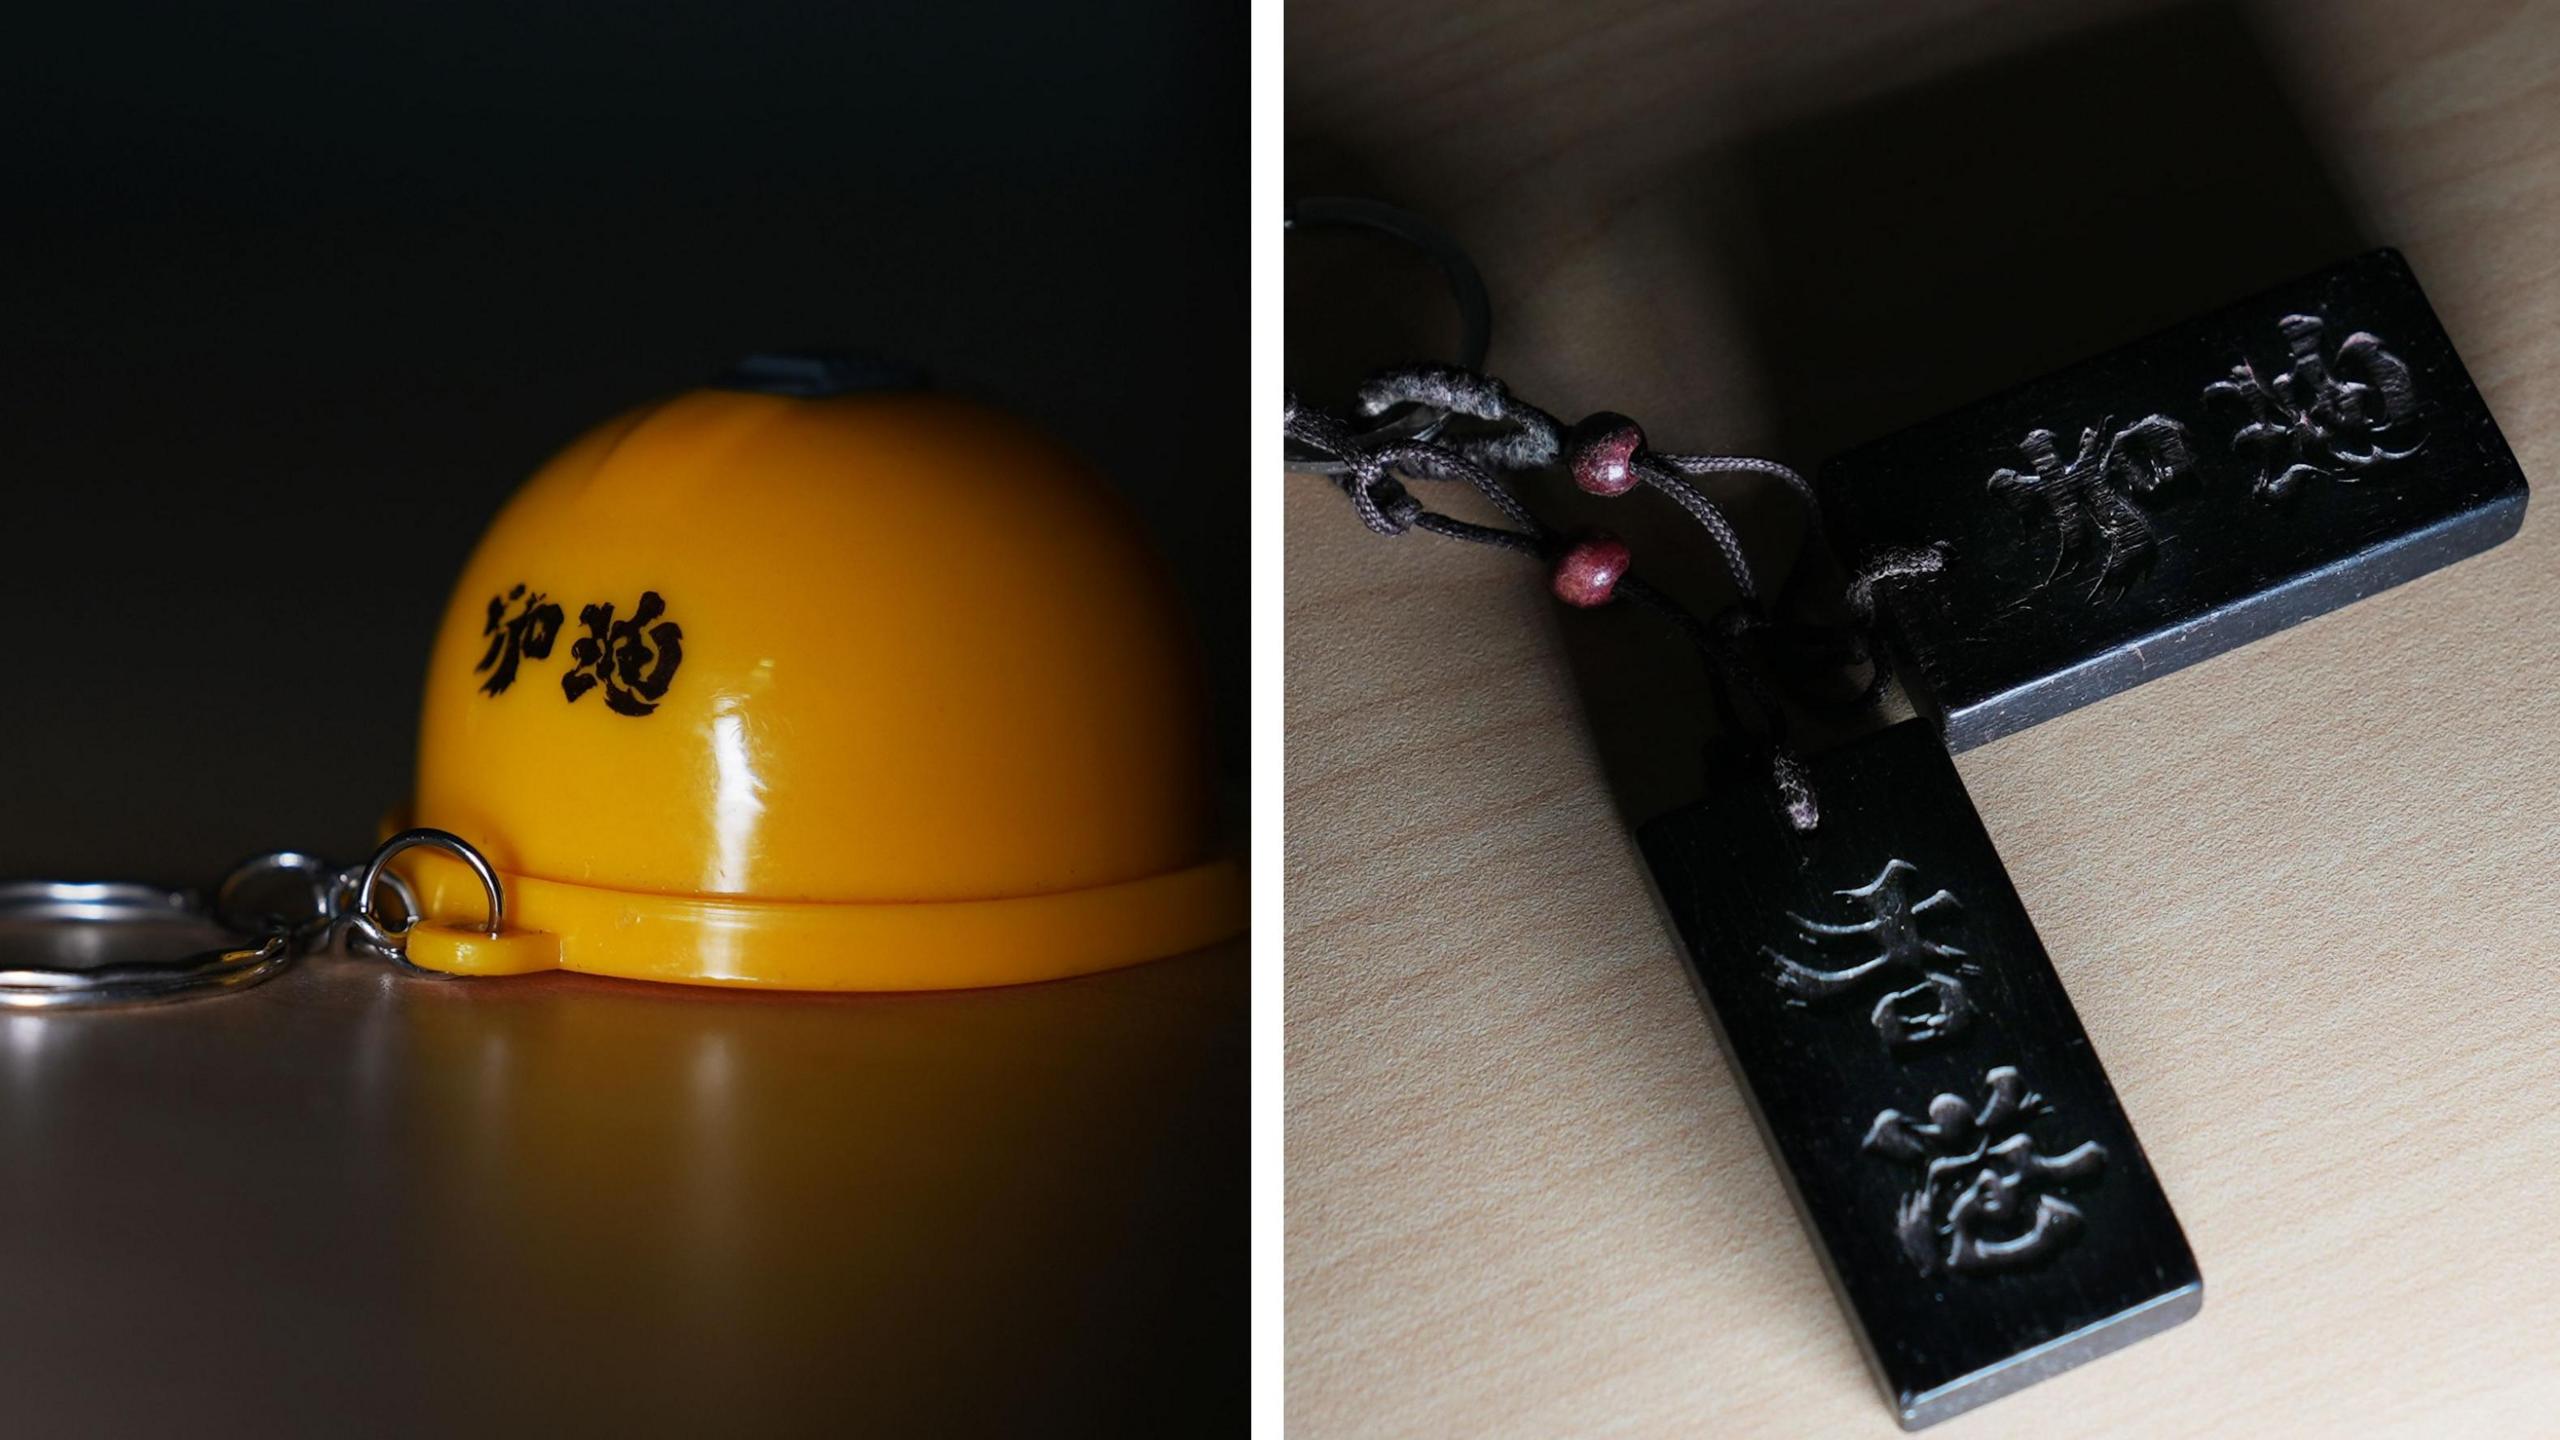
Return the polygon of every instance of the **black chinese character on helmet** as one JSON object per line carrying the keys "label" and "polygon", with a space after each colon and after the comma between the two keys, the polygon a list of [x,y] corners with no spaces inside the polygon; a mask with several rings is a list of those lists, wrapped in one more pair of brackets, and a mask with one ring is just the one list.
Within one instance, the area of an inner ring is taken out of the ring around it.
{"label": "black chinese character on helmet", "polygon": [[[539,592],[528,593],[526,585],[517,584],[503,596],[493,596],[488,605],[483,634],[489,637],[488,647],[474,669],[489,675],[479,688],[493,697],[504,692],[515,681],[521,658],[547,659],[564,619],[563,610]],[[523,602],[513,617],[506,614],[510,603]]]}
{"label": "black chinese character on helmet", "polygon": [[643,716],[651,713],[665,694],[682,657],[680,628],[675,622],[660,620],[666,606],[656,591],[644,591],[628,619],[616,620],[612,603],[583,606],[579,617],[588,634],[574,643],[571,653],[574,668],[562,677],[562,689],[572,703],[589,690],[601,685],[608,708],[622,715]]}

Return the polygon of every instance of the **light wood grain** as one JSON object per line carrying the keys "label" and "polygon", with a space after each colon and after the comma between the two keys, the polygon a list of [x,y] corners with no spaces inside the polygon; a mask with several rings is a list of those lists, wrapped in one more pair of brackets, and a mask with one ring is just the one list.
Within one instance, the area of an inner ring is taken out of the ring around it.
{"label": "light wood grain", "polygon": [[[2520,537],[2487,555],[1962,757],[1960,767],[2188,1230],[2208,1283],[2200,1319],[1945,1426],[1944,1435],[2560,1435],[2560,543],[2544,492]],[[1299,1435],[1889,1435],[1893,1428],[1700,1015],[1605,786],[1550,605],[1507,555],[1368,535],[1322,483],[1292,479],[1287,509],[1287,1417]],[[1374,185],[1462,233],[1496,285],[1499,369],[1526,395],[1633,412],[1682,449],[1767,444],[1772,387],[1665,187],[1725,139],[1935,77],[2144,7],[1869,3],[1384,4],[1295,0],[1287,24],[1292,137],[1357,136]],[[2287,93],[2370,232],[2406,251],[2532,480],[2560,473],[2560,6],[2297,2],[2248,12]]]}

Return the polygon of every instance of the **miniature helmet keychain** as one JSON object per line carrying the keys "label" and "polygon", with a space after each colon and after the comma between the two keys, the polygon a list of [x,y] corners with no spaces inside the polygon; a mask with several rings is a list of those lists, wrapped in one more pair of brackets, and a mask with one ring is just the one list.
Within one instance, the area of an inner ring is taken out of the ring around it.
{"label": "miniature helmet keychain", "polygon": [[[1242,865],[1218,848],[1197,656],[1178,600],[1131,512],[1094,474],[1017,419],[846,356],[785,355],[751,358],[705,388],[642,407],[588,432],[543,467],[496,517],[463,571],[429,658],[414,803],[367,865],[338,870],[290,853],[249,862],[204,907],[143,887],[0,886],[0,919],[213,920],[237,943],[157,968],[166,996],[254,983],[326,935],[430,973],[493,975],[560,969],[639,979],[816,991],[963,988],[1058,978],[1176,954],[1240,933],[1246,907]],[[127,964],[122,994],[71,969],[0,970],[0,1005],[164,998]],[[286,899],[252,906],[238,896],[282,879]],[[133,889],[113,903],[54,892]]]}
{"label": "miniature helmet keychain", "polygon": [[1245,913],[1242,866],[1216,852],[1200,676],[1179,601],[1126,506],[1071,456],[1012,417],[838,356],[771,356],[744,362],[714,384],[609,420],[553,458],[498,516],[464,570],[429,662],[413,821],[464,836],[499,872],[515,930],[493,941],[476,929],[482,887],[448,855],[426,855],[413,871],[427,915],[466,922],[422,926],[409,940],[413,964],[470,975],[559,968],[634,978],[810,990],[958,988],[1054,978],[1171,955],[1238,933]]}

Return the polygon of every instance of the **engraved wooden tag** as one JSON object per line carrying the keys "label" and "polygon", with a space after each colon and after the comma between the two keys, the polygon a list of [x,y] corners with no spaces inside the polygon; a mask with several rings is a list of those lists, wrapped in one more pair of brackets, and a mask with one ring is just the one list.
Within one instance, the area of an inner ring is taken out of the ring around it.
{"label": "engraved wooden tag", "polygon": [[2202,1284],[2184,1236],[1931,721],[1893,725],[1807,762],[1823,819],[1813,834],[1797,833],[1780,814],[1765,771],[1729,752],[1730,772],[1711,775],[1707,800],[1640,826],[1638,840],[1717,1033],[1872,1363],[1906,1429],[1925,1426],[2180,1322],[2201,1306]]}
{"label": "engraved wooden tag", "polygon": [[1915,704],[1943,721],[1948,748],[1968,749],[2495,546],[2521,525],[2528,489],[2508,446],[2400,255],[2382,249],[1840,456],[1824,467],[1816,488],[1842,557],[1855,565],[1885,551],[1943,547],[1940,573],[1885,587],[1881,603]]}

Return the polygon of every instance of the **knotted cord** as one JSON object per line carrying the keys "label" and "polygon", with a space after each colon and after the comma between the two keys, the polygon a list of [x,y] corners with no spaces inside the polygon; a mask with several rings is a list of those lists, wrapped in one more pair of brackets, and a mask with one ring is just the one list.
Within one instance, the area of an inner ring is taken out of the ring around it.
{"label": "knotted cord", "polygon": [[[1689,477],[1744,473],[1774,477],[1806,507],[1805,550],[1821,546],[1821,516],[1809,483],[1792,467],[1757,457],[1657,452],[1645,447],[1633,423],[1611,415],[1595,416],[1570,430],[1546,411],[1515,396],[1495,377],[1454,365],[1418,364],[1382,371],[1355,393],[1355,413],[1379,428],[1365,433],[1288,395],[1283,415],[1287,438],[1316,456],[1369,530],[1388,537],[1416,530],[1514,551],[1554,565],[1565,553],[1565,542],[1514,495],[1504,479],[1572,465],[1584,488],[1614,495],[1639,483],[1666,496],[1705,531],[1735,585],[1736,599],[1708,623],[1642,576],[1620,575],[1610,590],[1667,620],[1701,656],[1720,725],[1735,735],[1750,734],[1735,698],[1746,697],[1769,753],[1770,776],[1791,824],[1801,832],[1817,828],[1821,812],[1803,763],[1787,743],[1786,709],[1754,652],[1776,641],[1798,657],[1814,656],[1841,668],[1864,664],[1870,676],[1845,706],[1862,707],[1874,701],[1889,679],[1884,648],[1873,639],[1877,584],[1936,572],[1944,559],[1937,550],[1882,553],[1850,578],[1840,599],[1849,625],[1776,619],[1763,601],[1759,583],[1729,518]],[[1513,528],[1482,525],[1429,509],[1407,489],[1404,480],[1463,482],[1494,504]],[[1438,416],[1419,437],[1390,421],[1418,410]],[[1603,490],[1583,473],[1586,464],[1622,463]]]}

